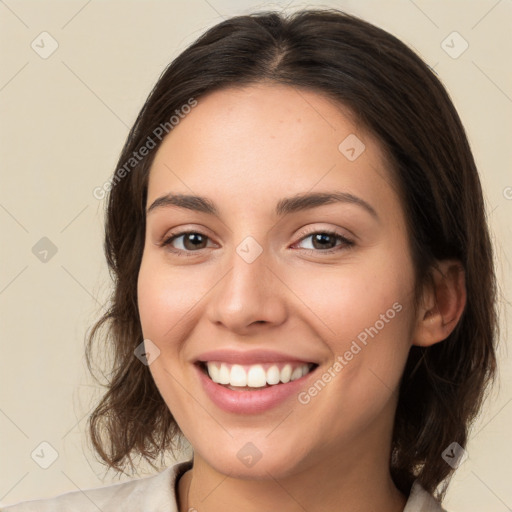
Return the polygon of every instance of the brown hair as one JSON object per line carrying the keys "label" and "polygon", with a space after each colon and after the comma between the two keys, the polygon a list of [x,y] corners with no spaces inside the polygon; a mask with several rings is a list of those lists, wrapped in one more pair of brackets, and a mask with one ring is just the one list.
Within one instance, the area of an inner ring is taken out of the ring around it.
{"label": "brown hair", "polygon": [[286,17],[272,11],[230,18],[209,29],[168,66],[154,87],[137,118],[123,147],[108,199],[106,215],[105,253],[115,285],[109,309],[90,331],[86,352],[89,370],[93,343],[103,326],[107,328],[102,358],[109,348],[114,358],[106,393],[88,420],[89,433],[95,449],[107,466],[120,472],[136,453],[149,462],[173,447],[181,432],[159,392],[147,367],[134,356],[134,350],[143,340],[137,304],[137,280],[145,239],[145,209],[149,168],[161,140],[156,140],[156,147],[127,170],[125,165],[150,139],[154,142],[156,128],[165,124],[178,109],[207,93],[226,87],[251,85],[263,81],[312,90],[328,97],[352,111],[360,124],[377,137],[390,163],[406,215],[418,290],[429,277],[437,261],[450,258],[459,259],[464,269],[467,292],[466,310],[449,338],[428,348],[412,346],[401,383],[392,442],[390,470],[397,487],[407,494],[415,477],[432,494],[443,480],[446,486],[437,495],[442,498],[452,469],[440,455],[454,441],[465,447],[469,428],[481,406],[485,391],[496,372],[495,343],[497,336],[496,290],[492,251],[478,174],[463,126],[445,88],[435,74],[413,51],[391,34],[363,20],[334,9],[300,10]]}

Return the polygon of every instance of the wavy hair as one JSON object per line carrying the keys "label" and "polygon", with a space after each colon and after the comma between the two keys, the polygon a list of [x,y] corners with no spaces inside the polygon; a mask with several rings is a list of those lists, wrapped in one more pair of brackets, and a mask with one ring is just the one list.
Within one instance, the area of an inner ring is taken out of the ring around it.
{"label": "wavy hair", "polygon": [[[496,371],[495,343],[498,337],[497,297],[493,256],[480,181],[465,131],[450,97],[434,71],[407,46],[391,34],[359,18],[334,9],[299,10],[287,16],[269,11],[232,17],[209,29],[166,67],[140,111],[121,152],[106,203],[104,250],[114,286],[108,309],[87,334],[86,361],[91,373],[94,341],[104,342],[99,348],[102,360],[108,350],[113,357],[105,393],[88,420],[88,432],[94,448],[105,464],[121,473],[136,453],[150,463],[167,450],[173,450],[182,434],[159,392],[147,367],[133,355],[143,338],[137,304],[137,281],[145,240],[145,210],[149,169],[161,140],[155,140],[155,128],[162,126],[193,99],[200,103],[202,95],[224,88],[268,82],[319,92],[355,115],[357,122],[377,138],[389,162],[406,217],[416,277],[416,291],[427,281],[438,261],[450,258],[460,260],[465,273],[467,303],[460,321],[448,339],[427,348],[412,346],[401,381],[391,447],[390,472],[397,487],[407,495],[415,478],[427,490],[442,500],[452,469],[441,457],[443,450],[454,441],[465,447],[470,429]],[[131,161],[150,140],[156,145],[145,157]]]}

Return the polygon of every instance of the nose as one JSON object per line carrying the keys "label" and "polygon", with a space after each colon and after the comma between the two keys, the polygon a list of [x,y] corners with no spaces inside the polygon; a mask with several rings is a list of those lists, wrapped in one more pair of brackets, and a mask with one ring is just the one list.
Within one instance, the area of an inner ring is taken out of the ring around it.
{"label": "nose", "polygon": [[230,267],[214,288],[210,297],[207,313],[211,322],[240,335],[249,334],[263,324],[274,327],[283,323],[287,318],[286,295],[287,287],[279,276],[278,269],[271,265],[270,257],[265,250],[253,261],[243,257],[234,250],[229,263]]}

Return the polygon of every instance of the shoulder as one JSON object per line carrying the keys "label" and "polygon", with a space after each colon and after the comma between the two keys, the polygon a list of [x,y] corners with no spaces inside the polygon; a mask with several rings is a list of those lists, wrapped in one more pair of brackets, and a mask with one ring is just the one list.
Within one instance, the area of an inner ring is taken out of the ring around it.
{"label": "shoulder", "polygon": [[435,498],[430,494],[416,481],[413,484],[406,506],[403,512],[447,512]]}
{"label": "shoulder", "polygon": [[175,464],[154,475],[112,485],[67,492],[54,497],[20,502],[7,506],[0,506],[0,512],[67,512],[71,510],[78,512],[116,512],[120,510],[127,512],[144,510],[144,512],[157,512],[164,510],[171,512],[177,511],[175,488],[176,481],[191,465],[191,460]]}

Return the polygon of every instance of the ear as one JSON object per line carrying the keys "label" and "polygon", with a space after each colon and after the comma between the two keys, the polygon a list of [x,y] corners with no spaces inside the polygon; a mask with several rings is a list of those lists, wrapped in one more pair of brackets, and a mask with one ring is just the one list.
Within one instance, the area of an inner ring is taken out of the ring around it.
{"label": "ear", "polygon": [[414,345],[427,347],[444,340],[449,336],[456,326],[464,310],[466,302],[466,291],[464,270],[460,262],[456,260],[442,260],[432,271],[432,280],[425,285],[417,315],[416,325],[412,343]]}

